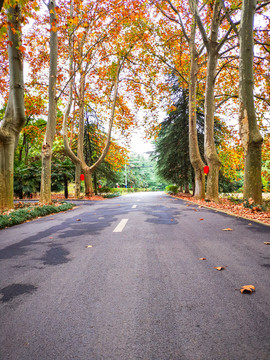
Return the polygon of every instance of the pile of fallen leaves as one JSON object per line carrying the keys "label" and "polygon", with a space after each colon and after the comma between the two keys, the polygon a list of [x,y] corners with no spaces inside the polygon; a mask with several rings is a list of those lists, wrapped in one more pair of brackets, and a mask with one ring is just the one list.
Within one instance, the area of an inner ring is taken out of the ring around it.
{"label": "pile of fallen leaves", "polygon": [[[183,194],[181,193],[174,196],[190,202],[198,204],[198,205],[212,208],[228,213],[228,214],[253,220],[262,222],[266,224],[270,225],[270,213],[269,208],[264,211],[258,206],[252,206],[252,201],[250,198],[247,205],[245,202],[239,203],[235,203],[232,199],[224,198],[220,199],[220,203],[216,203],[211,201],[200,200],[194,199],[190,194]],[[250,208],[245,206],[250,205]]]}
{"label": "pile of fallen leaves", "polygon": [[88,200],[92,200],[97,201],[104,200],[104,197],[99,195],[92,195],[94,196],[89,197],[91,196],[85,197],[82,199]]}

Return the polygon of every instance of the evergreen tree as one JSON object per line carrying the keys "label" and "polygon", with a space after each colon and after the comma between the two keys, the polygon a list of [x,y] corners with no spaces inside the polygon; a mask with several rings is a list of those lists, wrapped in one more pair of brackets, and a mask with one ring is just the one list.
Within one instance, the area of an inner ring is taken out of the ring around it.
{"label": "evergreen tree", "polygon": [[[155,149],[152,156],[157,162],[157,173],[164,179],[185,188],[185,192],[189,192],[189,187],[193,180],[194,176],[189,156],[189,141],[188,94],[188,90],[186,89],[179,88],[177,81],[173,77],[172,96],[173,103],[172,110],[161,124],[161,129],[155,144]],[[197,120],[198,124],[197,125],[200,150],[203,154],[203,115],[198,112]]]}

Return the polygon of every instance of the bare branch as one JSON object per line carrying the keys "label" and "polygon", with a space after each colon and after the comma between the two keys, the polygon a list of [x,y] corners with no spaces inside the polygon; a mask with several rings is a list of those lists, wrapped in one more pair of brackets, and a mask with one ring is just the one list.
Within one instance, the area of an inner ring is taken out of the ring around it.
{"label": "bare branch", "polygon": [[230,15],[224,3],[224,0],[221,0],[221,4],[223,9],[225,13],[225,15],[227,19],[234,31],[237,36],[238,38],[239,36],[239,32],[236,26],[237,23],[234,23],[230,16]]}

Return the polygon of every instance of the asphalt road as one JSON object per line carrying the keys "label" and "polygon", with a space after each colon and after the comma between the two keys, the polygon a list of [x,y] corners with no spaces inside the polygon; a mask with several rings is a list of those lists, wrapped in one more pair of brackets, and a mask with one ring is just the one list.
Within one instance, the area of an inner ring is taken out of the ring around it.
{"label": "asphalt road", "polygon": [[[263,241],[270,241],[270,227],[194,206],[160,193],[138,193],[114,199],[97,202],[83,203],[74,210],[40,219],[0,231],[0,360],[48,360],[100,360],[161,360],[248,359],[257,360],[270,359],[270,246],[265,245]],[[250,284],[256,286],[256,291],[250,295],[240,293],[241,286]],[[226,266],[224,271],[216,271],[216,266]],[[229,227],[233,231],[222,231]]]}

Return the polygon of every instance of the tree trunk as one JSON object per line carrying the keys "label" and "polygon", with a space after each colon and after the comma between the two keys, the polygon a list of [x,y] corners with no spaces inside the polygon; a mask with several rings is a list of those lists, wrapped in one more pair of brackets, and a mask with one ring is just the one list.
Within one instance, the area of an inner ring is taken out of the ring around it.
{"label": "tree trunk", "polygon": [[64,175],[64,193],[65,199],[68,199],[69,194],[68,193],[68,179],[66,175]]}
{"label": "tree trunk", "polygon": [[243,195],[244,199],[252,198],[256,204],[261,204],[262,202],[261,158],[261,148],[263,140],[258,127],[255,110],[253,90],[254,86],[253,63],[253,50],[254,46],[253,41],[253,30],[254,16],[256,5],[256,0],[244,0],[242,6],[240,36],[240,49],[239,76],[240,80],[239,87],[240,90],[239,95],[240,100],[239,121],[240,136],[244,150],[245,159],[244,182],[244,188]]}
{"label": "tree trunk", "polygon": [[23,70],[23,61],[22,54],[19,48],[21,40],[20,38],[21,32],[21,9],[18,4],[9,8],[8,13],[9,24],[8,37],[11,45],[8,45],[10,86],[8,102],[4,118],[1,123],[0,132],[0,210],[13,208],[13,198],[14,194],[13,189],[14,163],[14,154],[18,141],[19,134],[25,122],[24,105],[24,93]]}
{"label": "tree trunk", "polygon": [[92,173],[89,168],[88,168],[85,173],[85,196],[88,197],[92,197],[94,193],[93,189],[92,174]]}
{"label": "tree trunk", "polygon": [[219,171],[221,163],[217,154],[214,139],[214,125],[215,103],[214,93],[215,87],[216,71],[219,47],[218,38],[218,34],[220,23],[220,15],[221,5],[219,0],[216,0],[214,4],[213,14],[211,24],[211,29],[210,38],[206,40],[206,35],[203,35],[203,31],[202,26],[200,29],[204,38],[204,42],[207,50],[207,75],[206,80],[205,103],[205,129],[204,148],[205,158],[209,167],[209,172],[207,180],[207,186],[206,199],[218,202],[219,198],[218,184],[219,178]]}
{"label": "tree trunk", "polygon": [[40,203],[51,203],[51,170],[52,148],[55,134],[56,126],[57,103],[56,96],[57,67],[58,45],[58,38],[57,31],[55,31],[56,18],[55,5],[55,0],[50,0],[48,5],[48,9],[50,14],[50,58],[49,81],[49,100],[48,117],[45,136],[43,142],[41,153],[42,161],[41,183],[40,196]]}
{"label": "tree trunk", "polygon": [[75,192],[74,196],[76,200],[77,199],[80,197],[81,189],[81,181],[80,177],[81,173],[81,167],[80,163],[76,163],[75,166]]}
{"label": "tree trunk", "polygon": [[97,195],[98,194],[97,183],[97,176],[96,171],[93,176],[94,184],[94,194]]}
{"label": "tree trunk", "polygon": [[218,156],[216,150],[214,139],[214,125],[215,103],[214,95],[215,81],[217,61],[218,52],[217,51],[217,43],[210,41],[208,48],[208,53],[207,76],[206,82],[205,103],[205,129],[204,148],[205,158],[209,167],[209,172],[207,180],[207,187],[206,198],[213,201],[218,202],[219,198],[218,184],[219,178],[219,171],[221,164]]}
{"label": "tree trunk", "polygon": [[188,194],[190,193],[189,188],[189,183],[185,183],[185,193]]}
{"label": "tree trunk", "polygon": [[203,170],[204,164],[201,157],[199,149],[197,133],[197,116],[196,118],[197,110],[197,84],[198,62],[198,54],[196,50],[195,37],[196,27],[196,23],[195,16],[193,16],[193,21],[189,44],[191,58],[190,65],[189,95],[189,149],[190,161],[193,167],[195,175],[195,188],[194,197],[200,199],[205,199],[205,176]]}

